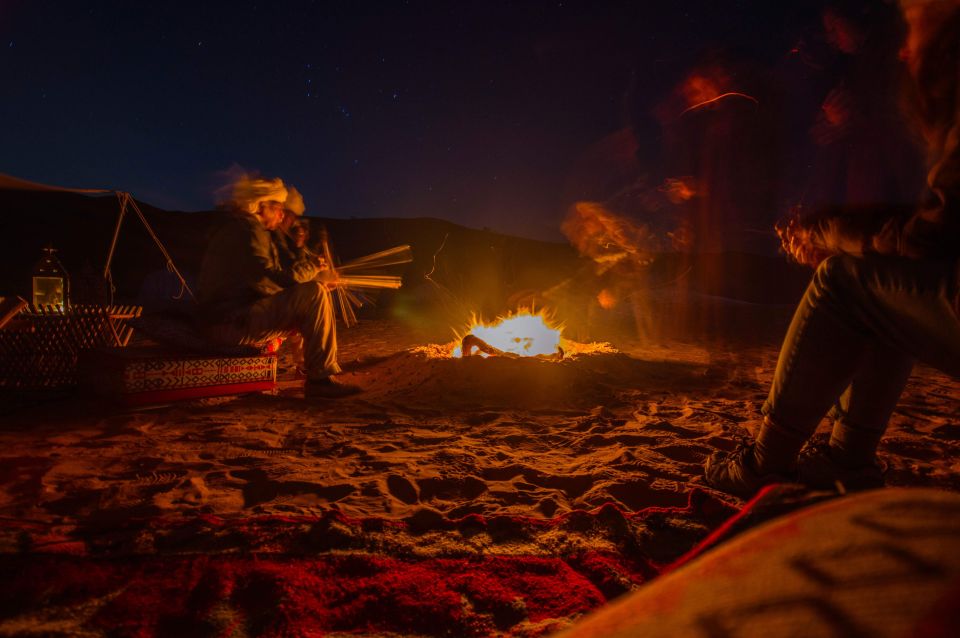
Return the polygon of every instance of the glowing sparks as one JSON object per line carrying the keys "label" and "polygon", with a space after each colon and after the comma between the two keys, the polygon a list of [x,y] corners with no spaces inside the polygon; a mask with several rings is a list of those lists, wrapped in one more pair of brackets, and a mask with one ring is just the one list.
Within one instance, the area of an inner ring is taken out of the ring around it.
{"label": "glowing sparks", "polygon": [[757,99],[744,93],[736,92],[727,92],[717,96],[694,104],[685,109],[681,112],[681,116],[689,112],[731,97],[737,97],[751,101],[758,106],[759,102]]}

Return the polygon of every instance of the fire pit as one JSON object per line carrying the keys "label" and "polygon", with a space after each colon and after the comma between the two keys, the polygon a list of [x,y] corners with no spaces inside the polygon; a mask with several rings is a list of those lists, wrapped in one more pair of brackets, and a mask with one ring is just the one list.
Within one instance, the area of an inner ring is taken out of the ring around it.
{"label": "fire pit", "polygon": [[455,358],[476,356],[485,357],[494,356],[512,358],[530,357],[540,359],[556,361],[562,360],[568,353],[611,352],[610,347],[605,344],[582,344],[565,339],[562,335],[563,324],[555,322],[545,312],[536,313],[526,310],[500,317],[491,323],[485,323],[474,317],[466,333],[452,349],[451,356]]}
{"label": "fire pit", "polygon": [[535,409],[579,409],[612,400],[617,385],[636,380],[649,383],[646,365],[604,343],[578,343],[562,336],[562,324],[552,322],[548,315],[521,311],[487,324],[476,322],[462,327],[453,341],[425,343],[353,366],[344,373],[344,379],[363,388],[362,400],[370,404],[401,405],[406,409],[424,410],[424,415],[439,409],[473,410],[496,410],[520,407]]}

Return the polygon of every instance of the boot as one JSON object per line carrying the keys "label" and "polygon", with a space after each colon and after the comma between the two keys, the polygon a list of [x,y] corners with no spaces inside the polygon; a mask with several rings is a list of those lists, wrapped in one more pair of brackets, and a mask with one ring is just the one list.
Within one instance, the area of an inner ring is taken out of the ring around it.
{"label": "boot", "polygon": [[881,488],[885,485],[884,475],[885,469],[875,454],[884,431],[859,427],[840,418],[835,423],[829,444],[809,446],[801,453],[799,463],[799,478],[801,482],[815,489],[836,489],[842,492]]}
{"label": "boot", "polygon": [[770,419],[765,417],[756,441],[752,444],[740,447],[732,453],[715,452],[707,461],[704,470],[706,482],[716,489],[745,498],[751,496],[760,488],[769,484],[795,481],[795,467],[798,453],[806,439],[775,425]]}

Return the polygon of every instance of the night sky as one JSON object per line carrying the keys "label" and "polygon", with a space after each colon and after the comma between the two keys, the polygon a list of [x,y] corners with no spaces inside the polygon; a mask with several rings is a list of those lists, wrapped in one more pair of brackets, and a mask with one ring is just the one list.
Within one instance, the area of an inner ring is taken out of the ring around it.
{"label": "night sky", "polygon": [[525,236],[554,239],[571,194],[567,186],[572,168],[593,144],[631,123],[656,146],[655,128],[644,129],[642,119],[707,49],[735,47],[758,59],[785,54],[783,2],[707,0],[691,2],[354,2],[261,1],[197,2],[0,0],[0,117],[3,123],[0,172],[63,186],[119,188],[152,205],[175,210],[211,209],[225,170],[237,166],[286,179],[304,192],[309,215],[339,217],[428,216]]}

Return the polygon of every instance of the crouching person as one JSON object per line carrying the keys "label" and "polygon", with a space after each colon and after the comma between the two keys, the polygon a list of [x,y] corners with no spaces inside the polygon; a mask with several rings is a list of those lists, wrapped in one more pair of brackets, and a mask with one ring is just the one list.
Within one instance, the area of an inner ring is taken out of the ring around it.
{"label": "crouching person", "polygon": [[[904,54],[917,90],[918,121],[926,142],[929,165],[926,201],[907,211],[877,209],[875,216],[830,214],[792,222],[781,230],[784,247],[798,262],[819,266],[793,318],[782,348],[770,393],[763,410],[765,417],[754,442],[732,453],[716,453],[705,465],[705,479],[715,488],[746,497],[767,483],[796,479],[818,489],[840,482],[848,489],[880,487],[885,481],[875,453],[916,359],[960,378],[960,103],[957,99],[960,82],[960,0],[936,2],[901,0],[910,30]],[[831,406],[836,418],[827,447],[805,446]]]}
{"label": "crouching person", "polygon": [[330,292],[337,284],[335,272],[319,264],[316,279],[299,283],[281,265],[271,233],[281,223],[288,192],[282,180],[242,177],[232,187],[232,195],[228,203],[229,219],[215,232],[202,259],[198,287],[201,323],[208,337],[218,343],[260,345],[294,331],[302,335],[307,379],[304,386],[305,396],[334,398],[358,393],[359,387],[336,382],[333,376],[341,371],[337,361],[337,345],[335,319]]}

